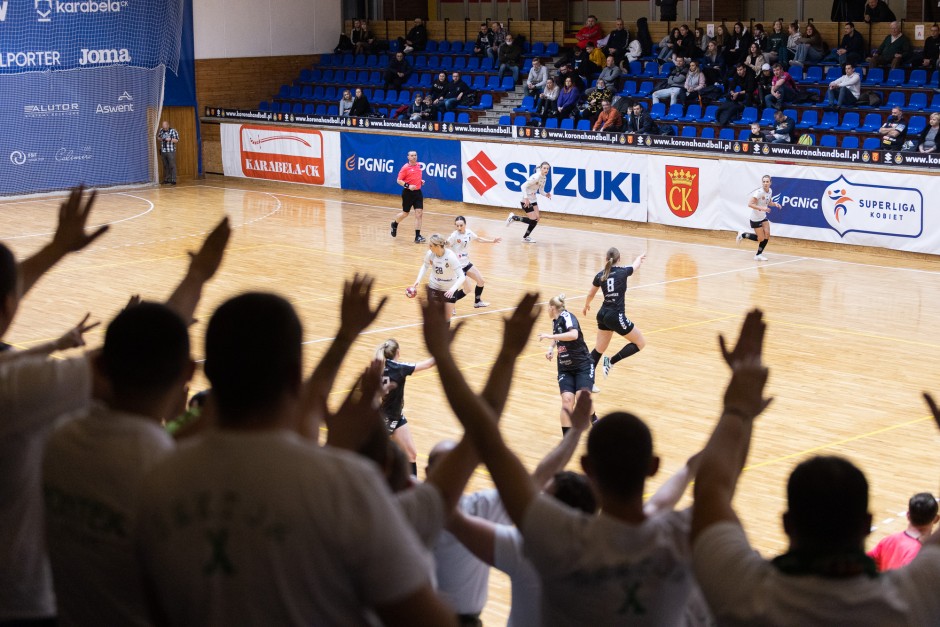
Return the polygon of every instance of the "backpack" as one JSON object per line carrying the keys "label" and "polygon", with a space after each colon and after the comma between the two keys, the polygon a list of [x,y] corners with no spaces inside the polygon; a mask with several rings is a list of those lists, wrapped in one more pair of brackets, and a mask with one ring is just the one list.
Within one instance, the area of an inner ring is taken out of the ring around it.
{"label": "backpack", "polygon": [[476,105],[477,101],[477,96],[476,92],[472,91],[468,91],[462,100],[461,105],[464,106],[472,106]]}
{"label": "backpack", "polygon": [[857,100],[857,105],[866,106],[877,107],[881,105],[881,98],[877,92],[862,92]]}
{"label": "backpack", "polygon": [[812,146],[814,142],[813,140],[813,136],[809,134],[804,134],[799,137],[797,144],[803,145]]}

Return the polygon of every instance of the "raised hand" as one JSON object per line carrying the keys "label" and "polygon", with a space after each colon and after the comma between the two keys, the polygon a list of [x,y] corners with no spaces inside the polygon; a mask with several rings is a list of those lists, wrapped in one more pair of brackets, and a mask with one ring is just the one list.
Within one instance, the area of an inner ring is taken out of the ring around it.
{"label": "raised hand", "polygon": [[191,259],[190,266],[190,274],[204,282],[208,281],[216,272],[221,263],[223,255],[231,234],[231,230],[228,217],[226,215],[206,238],[199,251],[195,253],[191,252],[188,253]]}
{"label": "raised hand", "polygon": [[362,373],[356,385],[335,414],[327,416],[328,433],[327,442],[330,446],[357,451],[375,430],[384,428],[377,392],[381,389],[383,368],[381,362],[374,360]]}
{"label": "raised hand", "polygon": [[86,313],[85,317],[74,327],[68,331],[55,341],[55,349],[60,351],[85,346],[86,342],[83,336],[84,334],[100,325],[100,322],[95,322],[88,324],[90,313]]}
{"label": "raised hand", "polygon": [[539,293],[531,292],[525,294],[518,304],[512,314],[504,319],[503,350],[518,356],[524,349],[528,341],[535,323],[541,311],[541,307],[536,304],[539,298]]}
{"label": "raised hand", "polygon": [[57,228],[51,246],[61,255],[78,251],[84,248],[108,230],[108,225],[102,226],[90,234],[85,232],[87,220],[96,198],[97,192],[93,191],[88,195],[83,204],[84,185],[79,185],[71,190],[68,198],[60,205]]}
{"label": "raised hand", "polygon": [[573,428],[581,430],[585,430],[590,426],[590,422],[593,411],[593,405],[590,391],[581,391],[577,393],[574,406],[571,411],[564,410],[568,415]]}
{"label": "raised hand", "polygon": [[357,273],[353,278],[345,282],[340,312],[341,314],[340,333],[353,339],[373,323],[388,300],[387,296],[382,297],[375,308],[371,308],[370,303],[371,295],[374,282],[374,278],[367,275],[361,275]]}
{"label": "raised hand", "polygon": [[773,401],[772,397],[765,398],[763,394],[769,373],[768,369],[757,362],[736,362],[733,368],[733,373],[724,396],[724,408],[726,412],[736,413],[748,418],[753,418],[759,415]]}
{"label": "raised hand", "polygon": [[738,341],[733,350],[729,350],[724,335],[719,335],[720,348],[724,359],[729,366],[734,370],[737,364],[746,362],[760,366],[762,362],[762,349],[766,325],[762,320],[763,312],[757,308],[748,313],[742,325]]}
{"label": "raised hand", "polygon": [[446,319],[443,300],[423,299],[421,305],[424,320],[423,329],[425,341],[429,352],[436,358],[449,353],[451,344],[458,331],[463,326],[463,322],[459,322],[452,329]]}

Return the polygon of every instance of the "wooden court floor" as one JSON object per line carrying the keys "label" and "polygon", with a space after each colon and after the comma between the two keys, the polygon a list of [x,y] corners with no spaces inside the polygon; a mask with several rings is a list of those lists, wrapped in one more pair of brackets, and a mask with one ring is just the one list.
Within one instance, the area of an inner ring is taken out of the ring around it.
{"label": "wooden court floor", "polygon": [[[754,243],[735,244],[733,234],[698,233],[607,221],[546,216],[535,232],[536,244],[522,245],[522,224],[504,227],[505,210],[431,200],[427,201],[423,234],[452,232],[454,215],[465,214],[470,228],[485,237],[504,237],[502,244],[473,244],[470,257],[486,278],[487,310],[460,303],[457,314],[466,324],[457,341],[458,358],[472,384],[480,390],[499,346],[502,317],[526,290],[538,290],[544,299],[563,292],[593,345],[594,319],[580,315],[584,297],[609,245],[619,247],[625,262],[644,251],[648,261],[630,282],[626,310],[646,336],[648,348],[614,368],[596,399],[598,413],[627,408],[650,423],[663,471],[649,482],[650,492],[704,444],[717,416],[727,372],[716,347],[718,333],[733,334],[750,307],[763,307],[768,320],[767,361],[771,369],[769,391],[776,399],[759,423],[735,503],[755,546],[767,556],[786,548],[779,518],[785,506],[785,478],[794,464],[812,454],[843,455],[861,465],[869,477],[875,526],[870,543],[903,528],[907,498],[917,491],[938,491],[937,432],[919,395],[923,389],[940,394],[940,259],[771,240],[764,264],[753,261]],[[305,323],[307,367],[311,369],[336,331],[341,281],[355,272],[373,273],[389,302],[375,325],[356,342],[340,374],[335,403],[381,342],[392,336],[400,341],[404,360],[425,359],[418,307],[402,293],[414,280],[426,247],[413,244],[412,217],[400,226],[398,239],[390,238],[388,225],[397,210],[397,197],[214,177],[177,186],[101,193],[92,221],[113,226],[92,248],[69,258],[41,281],[24,302],[6,341],[24,348],[60,334],[88,312],[107,322],[134,292],[152,299],[165,299],[186,268],[187,254],[225,212],[232,218],[233,236],[220,273],[206,290],[193,331],[193,352],[200,359],[205,324],[214,308],[227,297],[248,290],[273,290],[292,300]],[[545,347],[534,339],[522,357],[503,419],[504,435],[531,468],[560,438],[555,365],[544,360]],[[406,389],[406,413],[418,446],[422,476],[426,451],[439,439],[461,434],[433,370],[413,376]],[[31,253],[52,235],[58,198],[0,202],[0,236],[20,257]],[[509,611],[506,578],[494,572],[485,623],[501,624]],[[490,485],[482,467],[472,482],[473,489]],[[207,386],[199,373],[192,390]],[[98,330],[90,335],[91,346],[101,342]],[[547,315],[536,331],[551,329]],[[747,216],[742,189],[742,227]],[[609,355],[622,345],[615,337]]]}

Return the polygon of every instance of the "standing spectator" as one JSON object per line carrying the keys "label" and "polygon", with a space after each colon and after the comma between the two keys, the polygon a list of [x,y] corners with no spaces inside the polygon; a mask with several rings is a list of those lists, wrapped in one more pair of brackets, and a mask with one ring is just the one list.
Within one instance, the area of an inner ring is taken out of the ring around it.
{"label": "standing spectator", "polygon": [[912,44],[907,36],[902,33],[900,23],[895,21],[890,24],[890,33],[884,40],[875,53],[868,60],[872,67],[881,67],[889,64],[892,69],[908,64],[913,54]]}
{"label": "standing spectator", "polygon": [[897,19],[893,12],[883,0],[868,0],[864,10],[864,21],[869,24],[883,22],[893,22]]}
{"label": "standing spectator", "polygon": [[399,49],[406,54],[416,51],[423,51],[426,47],[428,38],[427,29],[421,18],[414,19],[414,25],[409,31],[405,38],[398,37],[399,45]]}
{"label": "standing spectator", "polygon": [[847,22],[843,27],[843,35],[839,47],[832,50],[824,60],[828,62],[837,62],[843,65],[847,63],[855,64],[862,61],[865,57],[864,40],[860,33],[857,32],[852,22]]}
{"label": "standing spectator", "polygon": [[507,34],[505,41],[499,48],[498,57],[499,66],[498,77],[501,80],[503,76],[507,71],[512,74],[514,87],[518,83],[519,71],[521,63],[522,53],[520,48],[515,45],[511,34]]}
{"label": "standing spectator", "polygon": [[359,117],[367,117],[371,115],[372,111],[368,98],[364,94],[361,88],[356,88],[353,103],[350,109],[349,115]]}
{"label": "standing spectator", "polygon": [[179,141],[179,135],[176,129],[170,127],[169,121],[164,120],[157,134],[157,138],[160,143],[161,160],[163,167],[163,184],[176,185],[177,180],[176,157],[177,145]]}
{"label": "standing spectator", "polygon": [[557,112],[557,108],[556,104],[560,89],[556,84],[554,79],[548,78],[543,90],[538,96],[535,113],[540,116],[545,117],[553,115]]}
{"label": "standing spectator", "polygon": [[537,97],[545,87],[548,79],[547,69],[542,64],[540,59],[537,57],[532,60],[532,66],[529,71],[524,89],[526,95]]}
{"label": "standing spectator", "polygon": [[676,103],[684,87],[688,71],[685,65],[685,59],[677,56],[673,59],[675,64],[666,79],[666,86],[652,93],[652,103],[654,104],[668,98],[671,105]]}
{"label": "standing spectator", "polygon": [[385,74],[385,85],[386,89],[400,90],[412,71],[410,63],[406,60],[402,51],[398,51],[390,62]]}
{"label": "standing spectator", "polygon": [[850,63],[844,64],[844,75],[829,83],[829,88],[827,94],[828,107],[837,109],[846,106],[852,106],[856,103],[861,92],[860,88],[861,82],[861,78],[859,74],[855,72],[854,66]]}
{"label": "standing spectator", "polygon": [[938,144],[940,140],[940,112],[934,112],[930,114],[928,125],[922,132],[919,139],[918,147],[918,151],[922,153],[929,153],[936,152]]}
{"label": "standing spectator", "polygon": [[593,126],[593,131],[620,132],[623,128],[623,120],[618,110],[611,107],[611,102],[607,99],[602,100],[602,109],[597,118]]}
{"label": "standing spectator", "polygon": [[805,35],[800,39],[795,52],[794,59],[789,61],[789,66],[795,66],[802,67],[806,64],[810,64],[815,63],[823,59],[825,55],[825,45],[820,34],[811,22],[805,28]]}
{"label": "standing spectator", "polygon": [[486,23],[482,23],[474,45],[474,54],[479,57],[488,56],[492,59],[491,54],[491,50],[493,43],[493,35]]}
{"label": "standing spectator", "polygon": [[784,30],[783,21],[779,19],[774,21],[772,30],[767,36],[764,49],[769,63],[774,63],[780,61],[781,56],[786,56],[787,34]]}
{"label": "standing spectator", "polygon": [[770,93],[765,97],[764,101],[765,107],[774,107],[781,110],[784,104],[791,102],[795,99],[798,88],[795,82],[790,74],[784,70],[781,64],[779,62],[773,66],[773,78],[771,85]]}
{"label": "standing spectator", "polygon": [[637,41],[639,42],[641,49],[640,57],[652,55],[653,41],[649,29],[647,18],[641,17],[636,21],[637,29]]}
{"label": "standing spectator", "polygon": [[660,7],[660,21],[675,21],[677,18],[677,8],[678,0],[656,0],[656,4]]}
{"label": "standing spectator", "polygon": [[578,102],[581,96],[581,92],[574,84],[570,76],[565,79],[564,85],[560,92],[556,102],[556,108],[553,116],[560,122],[564,119],[572,116],[577,110]]}
{"label": "standing spectator", "polygon": [[719,104],[715,115],[718,125],[724,127],[729,125],[731,121],[739,116],[746,106],[752,103],[756,89],[756,81],[754,72],[747,66],[743,64],[737,64],[735,73],[729,81],[729,88],[726,100]]}
{"label": "standing spectator", "polygon": [[[770,139],[771,143],[794,143],[795,137],[795,127],[796,123],[794,119],[788,116],[781,110],[777,110],[774,115],[774,127],[772,131]],[[757,255],[762,255],[760,251]]]}
{"label": "standing spectator", "polygon": [[904,144],[907,132],[907,124],[904,118],[904,113],[900,107],[896,106],[891,109],[891,114],[879,129],[878,132],[882,137],[882,146],[885,148],[898,149]]}
{"label": "standing spectator", "polygon": [[600,74],[599,79],[603,79],[611,88],[615,88],[618,80],[622,74],[622,70],[616,63],[614,56],[612,54],[606,58],[605,65]]}
{"label": "standing spectator", "polygon": [[350,116],[353,103],[352,95],[350,89],[344,89],[342,96],[338,104],[338,112],[341,117],[346,117]]}
{"label": "standing spectator", "polygon": [[600,26],[597,22],[596,16],[590,15],[587,19],[584,26],[580,29],[576,35],[577,45],[579,48],[584,49],[589,41],[596,46],[598,40],[603,37],[603,32]]}
{"label": "standing spectator", "polygon": [[438,109],[444,111],[453,111],[462,103],[466,96],[470,92],[470,88],[462,78],[459,72],[453,72],[451,81],[449,84],[444,101],[444,105],[443,109]]}
{"label": "standing spectator", "polygon": [[930,70],[937,67],[938,56],[940,56],[940,26],[933,24],[930,28],[930,35],[925,40],[922,51],[914,55],[912,63],[913,67]]}
{"label": "standing spectator", "polygon": [[938,504],[936,499],[931,493],[918,493],[911,497],[907,512],[908,526],[906,530],[884,537],[868,554],[875,562],[880,572],[901,568],[910,563],[918,554],[922,546],[922,542],[932,534],[934,527],[940,519],[938,515]]}
{"label": "standing spectator", "polygon": [[617,18],[614,29],[609,33],[606,44],[604,48],[604,53],[609,56],[613,56],[617,65],[622,60],[627,51],[627,48],[630,40],[629,31],[625,29],[623,19]]}

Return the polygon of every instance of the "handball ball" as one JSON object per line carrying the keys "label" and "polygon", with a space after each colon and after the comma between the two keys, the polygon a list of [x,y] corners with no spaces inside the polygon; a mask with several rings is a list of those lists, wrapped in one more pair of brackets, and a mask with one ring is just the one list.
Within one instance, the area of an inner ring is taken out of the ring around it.
{"label": "handball ball", "polygon": [[417,294],[417,290],[416,289],[412,287],[408,287],[407,289],[406,287],[405,295],[409,298],[415,298]]}

